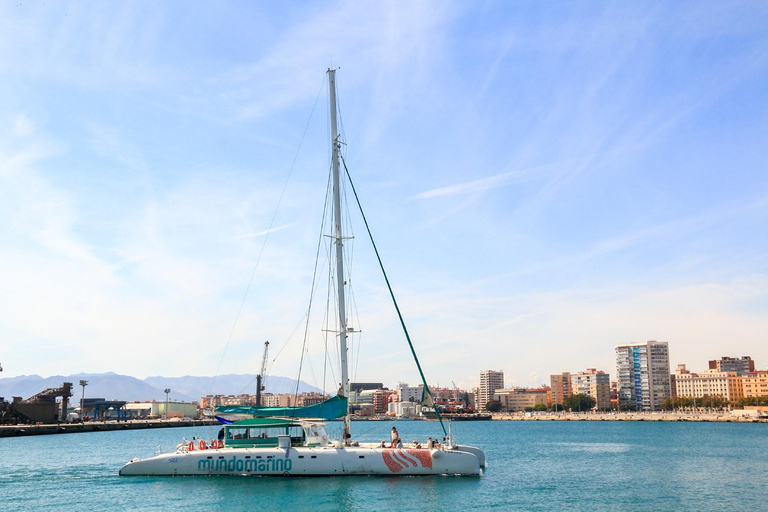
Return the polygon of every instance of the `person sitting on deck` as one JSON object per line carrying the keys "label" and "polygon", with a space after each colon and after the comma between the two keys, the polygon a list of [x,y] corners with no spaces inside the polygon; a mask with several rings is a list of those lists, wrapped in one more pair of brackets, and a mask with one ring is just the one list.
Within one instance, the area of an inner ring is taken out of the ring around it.
{"label": "person sitting on deck", "polygon": [[382,439],[380,447],[382,448],[386,448],[386,442],[387,441],[383,440]]}
{"label": "person sitting on deck", "polygon": [[402,449],[403,447],[401,439],[398,437],[395,441],[395,448]]}

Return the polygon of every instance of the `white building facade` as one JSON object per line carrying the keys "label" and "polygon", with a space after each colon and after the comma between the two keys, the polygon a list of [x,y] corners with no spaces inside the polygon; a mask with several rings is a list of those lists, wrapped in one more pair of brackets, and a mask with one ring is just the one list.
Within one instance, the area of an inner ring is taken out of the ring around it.
{"label": "white building facade", "polygon": [[479,390],[477,402],[477,410],[483,413],[486,409],[486,404],[494,399],[494,394],[497,389],[504,389],[504,376],[503,371],[486,370],[486,371],[481,372]]}

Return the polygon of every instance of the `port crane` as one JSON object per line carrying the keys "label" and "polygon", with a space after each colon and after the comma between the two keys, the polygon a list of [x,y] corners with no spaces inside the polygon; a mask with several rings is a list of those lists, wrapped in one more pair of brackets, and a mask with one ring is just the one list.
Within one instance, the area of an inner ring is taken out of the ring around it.
{"label": "port crane", "polygon": [[261,368],[259,373],[257,375],[256,406],[259,407],[261,406],[261,394],[266,388],[267,365],[269,341],[265,341]]}

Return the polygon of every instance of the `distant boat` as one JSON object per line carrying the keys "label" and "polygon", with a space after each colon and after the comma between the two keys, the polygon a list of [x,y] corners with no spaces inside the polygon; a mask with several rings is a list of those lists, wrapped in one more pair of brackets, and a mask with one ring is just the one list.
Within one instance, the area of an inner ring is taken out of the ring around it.
{"label": "distant boat", "polygon": [[[393,443],[389,445],[359,443],[352,440],[348,399],[350,386],[347,357],[347,318],[345,302],[345,281],[340,184],[340,143],[337,125],[335,70],[328,69],[330,99],[334,229],[336,273],[336,301],[340,326],[338,331],[342,382],[338,395],[318,404],[305,407],[216,407],[216,414],[226,419],[239,414],[251,417],[224,426],[223,441],[184,440],[174,452],[143,459],[133,459],[120,469],[119,475],[240,475],[306,476],[351,475],[481,475],[481,467],[485,466],[485,455],[479,448],[457,445],[450,428],[446,431],[443,425],[444,442],[435,446],[405,446]],[[331,440],[325,428],[324,420],[343,419],[342,439]],[[406,335],[424,384],[424,402],[433,405],[430,393],[406,330]],[[435,408],[436,418],[441,418]]]}

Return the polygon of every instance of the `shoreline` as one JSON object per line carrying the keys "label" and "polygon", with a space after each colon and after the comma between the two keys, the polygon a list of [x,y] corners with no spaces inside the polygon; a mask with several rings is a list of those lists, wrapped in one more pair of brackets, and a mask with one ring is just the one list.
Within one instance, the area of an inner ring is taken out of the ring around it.
{"label": "shoreline", "polygon": [[190,419],[182,420],[175,419],[167,420],[157,419],[159,420],[131,420],[118,422],[114,421],[94,421],[86,423],[68,423],[33,425],[0,425],[0,438],[43,435],[114,431],[159,428],[170,428],[211,425],[219,425],[217,420],[194,420]]}
{"label": "shoreline", "polygon": [[544,412],[540,413],[494,413],[492,417],[493,421],[639,421],[690,422],[759,423],[768,423],[768,418],[760,418],[753,416],[732,415],[727,412],[715,413],[669,412],[645,412],[599,413],[590,412],[580,413],[561,413]]}

